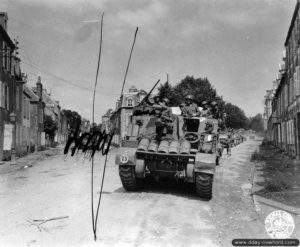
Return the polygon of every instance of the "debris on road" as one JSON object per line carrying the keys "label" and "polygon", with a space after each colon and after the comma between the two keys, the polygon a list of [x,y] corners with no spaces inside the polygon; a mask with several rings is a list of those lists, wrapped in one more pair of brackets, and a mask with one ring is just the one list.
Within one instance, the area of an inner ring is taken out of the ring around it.
{"label": "debris on road", "polygon": [[47,232],[49,232],[45,229],[46,228],[41,226],[41,225],[47,222],[56,220],[60,220],[65,219],[70,217],[68,216],[61,216],[59,217],[55,217],[47,219],[33,219],[32,221],[28,220],[26,221],[28,222],[32,225],[35,225],[41,233],[42,229],[43,230]]}

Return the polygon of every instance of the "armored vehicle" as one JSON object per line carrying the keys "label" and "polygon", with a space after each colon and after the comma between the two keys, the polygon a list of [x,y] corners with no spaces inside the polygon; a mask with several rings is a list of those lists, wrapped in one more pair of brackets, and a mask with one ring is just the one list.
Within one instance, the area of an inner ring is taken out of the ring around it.
{"label": "armored vehicle", "polygon": [[[140,188],[146,177],[151,177],[158,180],[166,177],[192,184],[195,189],[196,193],[199,197],[210,199],[212,196],[212,188],[215,169],[221,155],[221,146],[220,146],[217,132],[218,126],[218,120],[195,117],[191,118],[185,118],[180,115],[174,115],[174,121],[167,126],[163,126],[162,131],[159,130],[156,117],[152,115],[142,115],[138,116],[133,116],[132,123],[128,127],[127,131],[131,148],[119,149],[123,151],[116,155],[116,164],[119,165],[119,174],[124,188],[128,191],[134,191]],[[133,143],[136,143],[135,148]]]}

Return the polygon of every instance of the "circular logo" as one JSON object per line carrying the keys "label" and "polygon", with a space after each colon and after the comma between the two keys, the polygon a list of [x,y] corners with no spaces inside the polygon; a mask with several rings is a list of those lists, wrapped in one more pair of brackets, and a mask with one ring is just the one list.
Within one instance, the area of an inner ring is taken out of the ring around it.
{"label": "circular logo", "polygon": [[286,212],[281,210],[276,210],[278,211],[274,211],[267,216],[265,220],[265,228],[268,234],[273,238],[280,239],[284,239],[288,238],[292,235],[295,226],[293,218],[290,214]]}
{"label": "circular logo", "polygon": [[129,160],[129,158],[128,154],[125,153],[120,156],[120,161],[122,164],[126,164]]}

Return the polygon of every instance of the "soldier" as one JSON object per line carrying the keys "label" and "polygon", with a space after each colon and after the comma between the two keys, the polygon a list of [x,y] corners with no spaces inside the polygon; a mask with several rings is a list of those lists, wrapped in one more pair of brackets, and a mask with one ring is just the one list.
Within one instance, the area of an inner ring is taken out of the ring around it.
{"label": "soldier", "polygon": [[158,114],[159,116],[159,112],[163,112],[162,111],[167,109],[167,106],[161,101],[160,100],[159,96],[157,95],[155,95],[153,99],[154,99],[154,102],[152,106],[153,108],[153,112],[156,116]]}
{"label": "soldier", "polygon": [[218,105],[216,101],[212,101],[210,105],[211,105],[212,109],[211,108],[213,118],[218,119],[218,113],[219,115],[218,110]]}
{"label": "soldier", "polygon": [[200,112],[197,105],[194,102],[193,104],[193,99],[192,95],[187,95],[185,98],[185,105],[184,103],[181,109],[182,111],[182,115],[185,117],[200,117],[201,113]]}
{"label": "soldier", "polygon": [[170,108],[168,105],[169,101],[167,98],[164,98],[161,103],[161,108],[157,109],[156,110],[156,118],[157,116],[156,124],[157,134],[159,138],[166,135],[167,134],[171,134],[172,136],[173,130],[173,121],[174,121],[171,109]]}
{"label": "soldier", "polygon": [[211,106],[205,101],[204,100],[201,104],[203,108],[201,112],[201,116],[204,117],[208,118],[212,118]]}
{"label": "soldier", "polygon": [[181,115],[187,115],[187,113],[184,107],[186,105],[183,103],[182,102],[179,106],[179,107],[181,111]]}
{"label": "soldier", "polygon": [[161,103],[160,99],[158,95],[156,95],[152,98],[154,99],[154,104],[160,105]]}

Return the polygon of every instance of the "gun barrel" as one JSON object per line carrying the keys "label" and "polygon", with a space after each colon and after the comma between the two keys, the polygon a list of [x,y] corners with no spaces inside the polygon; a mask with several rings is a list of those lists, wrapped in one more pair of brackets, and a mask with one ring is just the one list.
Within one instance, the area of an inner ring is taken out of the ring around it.
{"label": "gun barrel", "polygon": [[139,104],[138,106],[144,103],[148,98],[151,94],[154,89],[160,81],[160,79],[159,79],[152,88],[149,92],[143,99]]}

